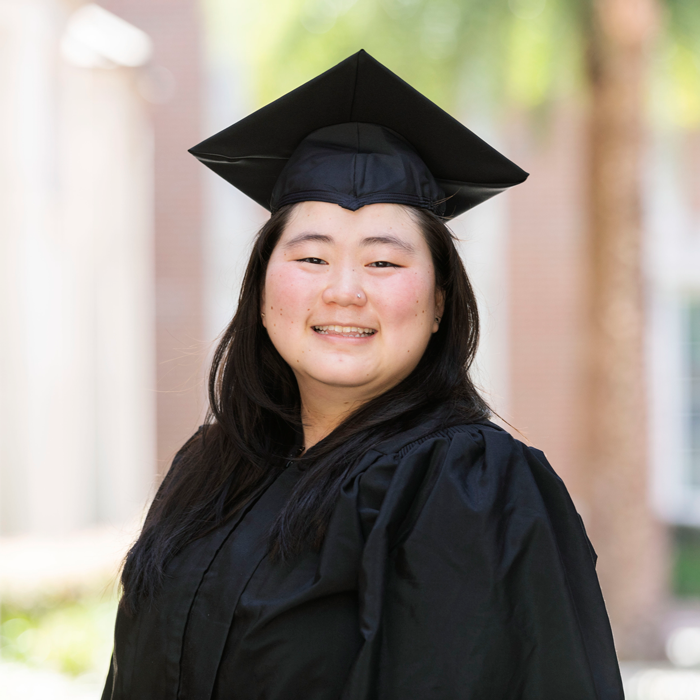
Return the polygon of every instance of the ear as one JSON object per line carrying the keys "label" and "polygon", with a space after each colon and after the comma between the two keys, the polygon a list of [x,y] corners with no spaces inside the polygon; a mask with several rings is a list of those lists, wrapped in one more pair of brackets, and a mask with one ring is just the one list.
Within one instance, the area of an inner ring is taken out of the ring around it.
{"label": "ear", "polygon": [[[435,316],[440,319],[442,319],[444,313],[445,301],[445,295],[443,290],[436,288],[435,295]],[[433,328],[433,333],[437,332],[439,328],[439,322],[434,321]]]}
{"label": "ear", "polygon": [[435,295],[436,315],[441,318],[444,314],[445,300],[445,295],[443,289],[436,289]]}

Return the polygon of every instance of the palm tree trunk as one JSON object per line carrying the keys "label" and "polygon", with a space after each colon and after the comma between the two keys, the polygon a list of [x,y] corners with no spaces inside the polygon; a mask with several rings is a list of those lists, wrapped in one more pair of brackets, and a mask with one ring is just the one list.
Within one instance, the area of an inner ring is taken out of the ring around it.
{"label": "palm tree trunk", "polygon": [[641,196],[642,188],[646,59],[657,18],[656,0],[594,0],[588,57],[588,75],[590,83],[589,162],[589,324],[587,436],[591,514],[590,535],[600,557],[598,569],[621,658],[638,658],[658,654],[658,619],[666,597],[667,553],[663,529],[651,511],[648,489],[648,440],[645,385]]}

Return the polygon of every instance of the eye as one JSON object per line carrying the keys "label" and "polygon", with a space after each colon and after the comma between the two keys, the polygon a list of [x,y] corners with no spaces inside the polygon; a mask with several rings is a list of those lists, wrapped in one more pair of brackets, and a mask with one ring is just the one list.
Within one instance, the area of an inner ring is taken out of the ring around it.
{"label": "eye", "polygon": [[303,258],[296,261],[301,262],[306,262],[317,265],[328,265],[326,264],[328,263],[321,259],[314,257],[306,257],[308,258]]}
{"label": "eye", "polygon": [[398,268],[400,266],[390,262],[386,261],[376,261],[366,265],[369,267],[385,268],[392,267]]}

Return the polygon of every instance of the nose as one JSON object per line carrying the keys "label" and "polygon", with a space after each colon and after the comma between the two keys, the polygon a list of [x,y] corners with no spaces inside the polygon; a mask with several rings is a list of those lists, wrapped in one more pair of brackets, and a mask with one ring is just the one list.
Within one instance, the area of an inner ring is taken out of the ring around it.
{"label": "nose", "polygon": [[367,297],[361,285],[359,277],[354,267],[347,267],[349,268],[337,269],[328,281],[328,284],[324,290],[322,297],[323,301],[328,304],[337,304],[342,307],[353,305],[364,306],[367,301]]}

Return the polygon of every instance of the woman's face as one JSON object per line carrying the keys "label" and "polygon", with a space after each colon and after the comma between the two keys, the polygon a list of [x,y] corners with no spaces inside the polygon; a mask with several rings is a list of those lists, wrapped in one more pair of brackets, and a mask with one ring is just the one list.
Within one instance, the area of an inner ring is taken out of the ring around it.
{"label": "woman's face", "polygon": [[331,203],[304,202],[296,206],[268,264],[262,301],[263,323],[274,346],[296,375],[302,397],[329,389],[346,390],[348,401],[367,400],[384,392],[404,379],[416,367],[438,325],[434,317],[442,315],[442,294],[436,290],[434,269],[429,249],[420,229],[401,205],[383,203],[367,205],[354,212]]}

